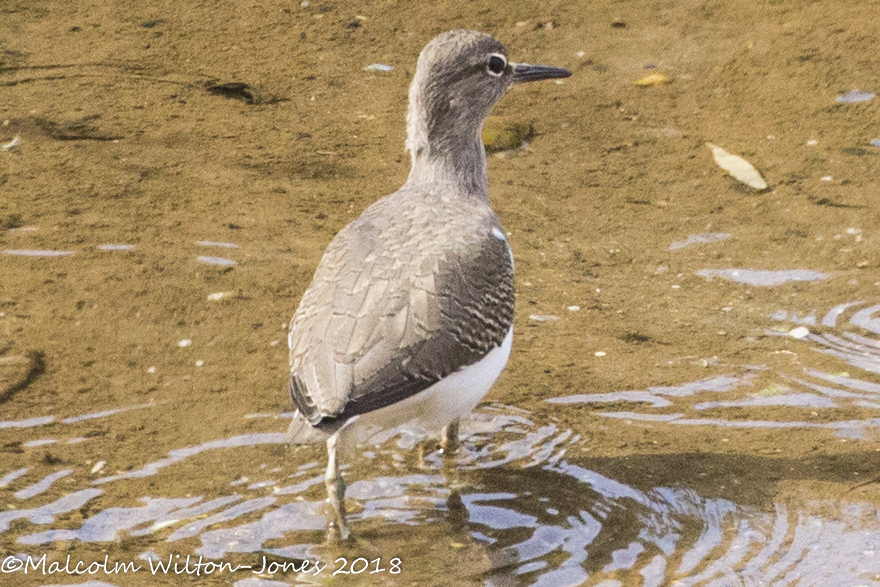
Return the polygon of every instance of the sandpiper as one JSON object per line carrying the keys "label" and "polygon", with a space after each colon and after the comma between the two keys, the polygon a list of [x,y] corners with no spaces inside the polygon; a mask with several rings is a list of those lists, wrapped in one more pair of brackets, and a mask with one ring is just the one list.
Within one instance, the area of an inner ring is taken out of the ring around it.
{"label": "sandpiper", "polygon": [[396,192],[374,203],[336,235],[329,245],[290,324],[290,393],[297,412],[287,432],[293,444],[327,441],[328,456],[325,482],[332,511],[331,522],[343,540],[349,536],[344,504],[345,483],[339,472],[339,460],[357,444],[374,443],[400,432],[418,438],[441,430],[444,447],[455,441],[458,419],[468,414],[489,390],[507,363],[512,344],[514,304],[513,254],[488,198],[487,163],[481,136],[482,123],[497,100],[514,84],[572,75],[565,68],[509,62],[503,45],[487,34],[457,29],[437,36],[421,52],[409,93],[406,146],[413,160],[407,182]]}

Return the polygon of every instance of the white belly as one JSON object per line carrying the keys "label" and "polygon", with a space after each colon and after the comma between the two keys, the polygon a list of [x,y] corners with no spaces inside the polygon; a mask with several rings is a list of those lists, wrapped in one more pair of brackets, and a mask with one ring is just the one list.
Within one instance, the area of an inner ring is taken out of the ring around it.
{"label": "white belly", "polygon": [[352,450],[356,444],[379,444],[399,434],[404,434],[403,444],[413,444],[427,435],[435,433],[454,420],[468,415],[490,389],[506,365],[512,348],[513,330],[512,325],[503,342],[478,362],[453,373],[424,390],[397,403],[352,418],[339,431],[338,449],[344,454]]}

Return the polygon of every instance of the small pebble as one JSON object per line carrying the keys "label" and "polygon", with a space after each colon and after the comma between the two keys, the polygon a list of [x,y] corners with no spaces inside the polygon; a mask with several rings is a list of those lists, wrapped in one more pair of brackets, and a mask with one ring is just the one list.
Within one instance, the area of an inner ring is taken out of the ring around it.
{"label": "small pebble", "polygon": [[558,316],[548,315],[530,315],[529,320],[541,322],[556,321],[560,319]]}
{"label": "small pebble", "polygon": [[807,146],[814,146],[818,145],[818,141],[813,139],[809,140],[806,143]]}
{"label": "small pebble", "polygon": [[832,176],[828,175],[830,176],[824,176],[820,178],[820,181],[830,182],[833,181],[833,180]]}
{"label": "small pebble", "polygon": [[216,292],[208,295],[207,298],[208,301],[218,301],[230,296],[229,292]]}
{"label": "small pebble", "polygon": [[802,339],[807,337],[810,333],[806,327],[801,326],[793,329],[787,334],[796,339]]}
{"label": "small pebble", "polygon": [[580,310],[581,308],[578,306],[576,305],[572,305],[567,307],[567,310],[572,312],[576,312]]}
{"label": "small pebble", "polygon": [[156,367],[154,366],[152,366],[147,369],[147,373],[150,374],[155,374],[156,372]]}
{"label": "small pebble", "polygon": [[604,351],[598,351],[593,354],[597,357],[603,357],[607,355],[608,354]]}
{"label": "small pebble", "polygon": [[192,342],[190,339],[183,339],[179,341],[177,346],[181,348],[183,348],[191,346]]}
{"label": "small pebble", "polygon": [[106,461],[102,460],[98,461],[92,468],[90,473],[95,474],[103,470],[104,466],[106,465]]}
{"label": "small pebble", "polygon": [[195,362],[195,366],[197,367],[201,367],[204,365],[204,361],[202,360],[198,360]]}

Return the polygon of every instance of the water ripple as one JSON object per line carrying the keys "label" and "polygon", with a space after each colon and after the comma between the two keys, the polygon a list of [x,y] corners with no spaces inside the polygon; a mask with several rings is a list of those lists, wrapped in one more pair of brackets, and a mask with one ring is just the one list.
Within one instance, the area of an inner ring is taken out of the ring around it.
{"label": "water ripple", "polygon": [[246,434],[226,439],[211,441],[195,446],[170,451],[168,457],[148,464],[139,469],[97,479],[92,483],[101,484],[121,479],[140,478],[154,475],[163,468],[179,462],[208,450],[266,444],[284,444],[284,433],[265,433],[263,434]]}
{"label": "water ripple", "polygon": [[730,269],[706,269],[697,271],[697,275],[711,279],[720,278],[744,284],[761,287],[771,287],[781,285],[789,282],[812,281],[819,281],[828,279],[829,275],[817,271],[804,269],[779,270],[775,271],[769,270],[759,270],[738,268]]}
{"label": "water ripple", "polygon": [[57,481],[73,473],[73,469],[64,469],[51,474],[47,476],[40,481],[19,491],[14,494],[17,499],[27,499],[45,492]]}
{"label": "water ripple", "polygon": [[26,519],[34,524],[51,524],[57,515],[76,510],[92,499],[102,494],[104,491],[94,488],[87,488],[66,495],[51,503],[32,509],[28,509],[0,511],[0,532],[6,532],[11,522],[17,519]]}
{"label": "water ripple", "polygon": [[[477,572],[485,584],[525,584],[552,587],[585,583],[593,585],[668,585],[782,584],[795,575],[802,584],[873,585],[880,561],[863,553],[880,542],[880,508],[866,503],[821,502],[801,504],[795,512],[780,502],[768,511],[701,494],[693,488],[658,485],[643,490],[567,458],[563,451],[580,437],[553,422],[538,422],[527,412],[499,404],[482,407],[472,421],[464,423],[462,446],[453,483],[437,451],[428,454],[417,472],[400,455],[394,439],[351,464],[348,497],[355,532],[376,525],[422,526],[419,532],[431,533],[455,520],[485,563],[480,569],[454,567],[458,577]],[[15,538],[20,544],[43,545],[62,540],[104,543],[150,536],[156,545],[198,539],[192,554],[218,560],[239,553],[270,553],[277,557],[320,557],[325,526],[323,472],[307,451],[307,459],[278,477],[297,480],[287,486],[275,480],[272,495],[211,495],[191,497],[142,497],[134,504],[116,503],[89,514],[78,528],[52,527],[40,532],[27,531]],[[177,449],[133,472],[97,480],[125,485],[126,479],[142,477],[198,454],[205,455],[206,465],[247,461],[242,448],[283,443],[283,433],[242,434]],[[676,386],[657,386],[643,391],[677,405],[706,395],[729,394],[755,388],[773,374],[764,368],[708,378]],[[57,514],[73,511],[103,492],[86,487],[39,508],[0,512],[0,532],[7,532],[13,519],[24,519],[33,524],[52,525]],[[854,395],[828,395],[814,389],[816,398],[851,401],[880,394],[880,385],[829,374],[813,369],[798,377],[804,381]],[[678,424],[706,424],[683,414],[656,414],[653,402],[635,403],[648,411],[644,415]],[[229,470],[229,483],[246,480],[241,470]],[[841,426],[843,421],[807,423]],[[703,409],[740,409],[735,406],[716,406]],[[218,447],[239,453],[213,453]],[[251,492],[266,491],[261,481]],[[151,487],[162,492],[161,478]],[[800,425],[796,422],[777,422],[772,425]],[[792,377],[789,386],[802,385]]]}
{"label": "water ripple", "polygon": [[729,233],[701,233],[703,234],[692,235],[682,241],[676,241],[670,244],[668,248],[669,251],[679,250],[695,244],[704,244],[725,241],[733,236]]}

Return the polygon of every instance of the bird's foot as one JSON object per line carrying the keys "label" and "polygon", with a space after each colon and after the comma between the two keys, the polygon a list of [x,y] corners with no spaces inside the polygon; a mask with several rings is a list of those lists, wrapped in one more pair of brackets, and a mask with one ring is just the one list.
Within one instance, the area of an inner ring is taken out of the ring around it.
{"label": "bird's foot", "polygon": [[325,484],[327,491],[329,508],[328,517],[329,521],[328,530],[328,539],[331,540],[337,538],[342,541],[348,540],[351,535],[351,532],[346,519],[346,512],[344,500],[346,487],[345,480],[340,476],[333,478],[325,478]]}

